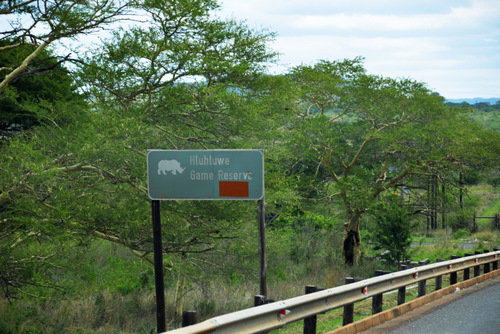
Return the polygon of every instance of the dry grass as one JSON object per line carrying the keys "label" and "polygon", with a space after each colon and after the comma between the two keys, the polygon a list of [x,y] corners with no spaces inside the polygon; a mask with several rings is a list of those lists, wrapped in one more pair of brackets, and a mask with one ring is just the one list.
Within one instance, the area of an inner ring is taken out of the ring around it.
{"label": "dry grass", "polygon": [[[17,322],[17,333],[45,333],[49,332],[70,333],[148,333],[155,328],[155,316],[156,308],[153,292],[143,292],[122,296],[104,290],[95,295],[80,299],[55,301],[51,300],[35,303],[19,300],[11,304],[4,300],[0,300],[0,319],[14,318]],[[0,322],[0,333],[13,333],[5,323],[3,329]]]}
{"label": "dry grass", "polygon": [[[154,291],[143,290],[124,295],[104,289],[97,293],[88,295],[79,299],[56,301],[47,301],[37,304],[25,302],[21,300],[10,306],[6,301],[0,301],[0,333],[45,333],[49,332],[80,333],[154,333],[156,328],[155,315],[156,309]],[[208,318],[252,307],[254,298],[258,292],[259,286],[256,280],[234,282],[210,280],[204,284],[192,284],[188,286],[185,297],[184,310],[194,310],[198,312],[198,322]],[[369,277],[375,267],[371,262],[364,266],[357,268],[340,265],[328,267],[323,267],[318,264],[311,264],[309,274],[296,279],[268,282],[269,298],[276,300],[283,300],[304,294],[305,286],[310,285],[321,287],[341,286],[346,276]],[[340,308],[318,316],[318,333],[341,326],[343,309]],[[166,290],[167,312],[167,325],[169,329],[179,327],[179,320],[174,316],[173,303],[175,296],[175,287]],[[367,316],[371,315],[371,300],[366,300],[355,304],[355,321]],[[287,334],[292,333],[301,333],[303,329],[303,322],[297,322],[275,332]],[[2,330],[2,319],[17,318],[19,322],[16,331]],[[384,296],[384,309],[394,307],[397,302],[397,293]],[[407,301],[416,297],[417,289],[407,288]],[[431,293],[434,289],[434,280],[429,280],[427,291]],[[449,285],[449,276],[443,276],[443,286]],[[445,250],[431,246],[430,251],[439,253]],[[463,280],[461,272],[458,281]]]}

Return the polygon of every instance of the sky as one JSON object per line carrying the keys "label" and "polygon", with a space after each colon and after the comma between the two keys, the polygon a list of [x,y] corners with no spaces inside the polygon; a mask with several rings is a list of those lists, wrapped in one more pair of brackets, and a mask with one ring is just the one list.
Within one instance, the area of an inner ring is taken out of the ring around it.
{"label": "sky", "polygon": [[249,28],[260,31],[265,29],[276,33],[277,37],[270,47],[280,53],[278,65],[273,68],[273,73],[285,72],[288,68],[302,64],[313,65],[320,59],[331,60],[351,59],[360,56],[365,58],[365,67],[368,73],[393,78],[408,78],[426,83],[427,87],[448,99],[500,97],[500,0],[307,0],[220,0],[221,10],[216,14],[223,18],[232,18],[245,22]]}

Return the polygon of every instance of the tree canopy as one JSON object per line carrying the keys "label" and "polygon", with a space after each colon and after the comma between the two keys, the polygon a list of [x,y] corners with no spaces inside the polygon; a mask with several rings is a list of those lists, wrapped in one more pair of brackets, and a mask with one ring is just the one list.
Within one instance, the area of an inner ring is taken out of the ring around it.
{"label": "tree canopy", "polygon": [[[81,107],[84,102],[83,98],[78,92],[74,81],[65,67],[58,62],[51,50],[45,49],[34,63],[43,62],[48,70],[38,74],[19,76],[0,92],[0,137],[6,139],[14,135],[19,135],[33,126],[48,122],[52,124],[62,122],[63,113],[52,111],[59,106],[69,104],[76,109]],[[25,49],[12,49],[0,52],[0,64],[5,65],[17,63],[20,58],[23,58],[35,48],[27,45]],[[5,40],[0,45],[6,45]]]}
{"label": "tree canopy", "polygon": [[[210,11],[216,8],[215,1],[145,1],[132,3],[128,8],[114,8],[114,14],[127,10],[136,10],[143,14],[139,25],[118,31],[98,49],[81,58],[77,81],[80,89],[86,94],[87,106],[79,104],[75,100],[63,101],[53,89],[44,100],[45,108],[53,113],[51,121],[42,123],[28,135],[11,140],[2,149],[0,207],[2,218],[0,237],[6,256],[3,271],[6,295],[12,295],[22,284],[34,283],[35,276],[22,278],[21,272],[32,273],[33,266],[50,267],[51,261],[64,248],[46,247],[42,255],[38,255],[40,240],[80,240],[84,244],[93,237],[124,245],[141,258],[152,262],[151,220],[146,188],[146,150],[152,148],[232,148],[245,146],[257,126],[264,124],[252,109],[251,94],[240,94],[249,78],[257,76],[274,54],[267,49],[267,43],[273,35],[250,30],[236,21],[220,21],[210,16]],[[236,203],[184,202],[170,202],[165,205],[164,230],[165,252],[171,254],[203,253],[213,249],[214,240],[232,238],[237,228],[233,221],[242,219],[247,215],[248,206]],[[59,29],[45,38],[51,41],[78,31]],[[165,267],[173,269],[181,259],[174,256],[166,259]],[[63,3],[67,13],[86,4]],[[35,100],[35,91],[26,88],[26,92]],[[61,86],[69,88],[71,81],[60,81]],[[99,4],[111,10],[112,2]],[[18,80],[8,80],[13,90]],[[31,256],[34,260],[27,263],[21,259]]]}
{"label": "tree canopy", "polygon": [[316,180],[323,185],[323,198],[333,199],[337,196],[344,205],[346,216],[344,250],[347,262],[356,262],[359,257],[361,241],[359,231],[360,217],[381,194],[403,184],[406,180],[427,175],[439,175],[442,181],[451,187],[456,186],[457,172],[498,164],[498,134],[471,123],[469,118],[459,111],[445,107],[442,98],[426,88],[425,84],[407,79],[396,79],[367,75],[362,66],[362,58],[352,60],[334,61],[322,61],[313,66],[301,66],[292,71],[290,78],[299,88],[297,104],[303,116],[295,122],[290,143],[295,156],[302,163],[314,163]]}
{"label": "tree canopy", "polygon": [[[0,91],[4,89],[12,82],[21,77],[30,76],[52,70],[55,66],[40,56],[47,47],[57,41],[67,38],[73,38],[102,29],[106,25],[116,21],[120,14],[124,14],[127,2],[106,0],[86,1],[36,0],[10,0],[0,3],[0,13],[5,19],[10,27],[1,32],[1,40],[8,42],[0,47],[0,52],[15,50],[24,55],[6,66],[2,65],[1,72],[5,73],[0,82]],[[59,62],[66,61],[69,55],[59,60]]]}
{"label": "tree canopy", "polygon": [[[2,79],[1,90],[3,124],[21,123],[18,117],[30,117],[29,130],[5,141],[0,148],[0,275],[4,294],[11,298],[27,284],[46,284],[40,277],[56,265],[53,260],[70,248],[79,250],[97,238],[125,246],[138,257],[152,263],[151,216],[146,187],[146,149],[187,149],[262,148],[266,150],[266,198],[271,216],[285,218],[303,214],[312,201],[343,207],[345,220],[345,241],[336,248],[344,250],[347,262],[355,262],[361,246],[359,229],[361,216],[387,192],[417,179],[435,175],[450,188],[459,187],[456,174],[473,169],[498,166],[498,133],[485,130],[460,110],[446,106],[442,98],[415,80],[386,78],[367,74],[361,58],[333,61],[323,60],[314,65],[294,67],[284,74],[270,75],[265,68],[277,56],[268,46],[275,34],[249,29],[244,23],[216,18],[213,14],[219,5],[213,0],[75,1],[33,1],[6,1],[0,5],[0,15],[10,15],[11,29],[3,32],[0,53]],[[205,256],[223,242],[245,236],[255,218],[254,208],[246,202],[185,202],[171,201],[163,205],[165,267],[173,272],[194,272],[217,265],[222,255]],[[71,59],[47,47],[65,38],[76,38],[132,14],[136,14],[116,29],[96,47],[75,55],[72,67],[63,67],[61,62]]]}

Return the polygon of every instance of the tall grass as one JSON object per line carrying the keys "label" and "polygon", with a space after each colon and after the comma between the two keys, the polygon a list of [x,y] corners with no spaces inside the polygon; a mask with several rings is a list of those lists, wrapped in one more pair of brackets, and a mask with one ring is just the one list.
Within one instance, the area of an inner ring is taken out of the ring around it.
{"label": "tall grass", "polygon": [[[52,280],[62,286],[62,293],[53,296],[46,291],[40,294],[45,298],[34,298],[27,294],[10,302],[0,297],[0,334],[29,333],[156,333],[156,314],[153,266],[133,256],[126,248],[96,240],[84,253],[72,258],[75,263],[73,268],[54,270]],[[268,229],[268,299],[283,300],[304,294],[305,286],[332,287],[343,284],[345,277],[370,278],[376,269],[390,270],[390,266],[373,258],[368,235],[363,235],[364,262],[358,266],[347,266],[342,263],[341,245],[343,236],[342,225],[316,214],[298,222],[281,221],[282,225]],[[217,265],[186,272],[183,309],[196,311],[199,321],[253,306],[254,296],[259,294],[258,255],[256,241],[243,236],[213,253],[201,255],[200,260]],[[438,258],[444,259],[474,251],[464,249],[460,244],[460,240],[454,240],[450,231],[439,230],[426,239],[439,243],[431,246],[421,245],[412,249],[411,259],[417,261],[428,258],[433,262]],[[179,318],[174,309],[178,271],[184,264],[180,261],[178,266],[167,272],[165,276],[167,325],[169,329],[180,327]],[[470,235],[470,239],[475,240],[478,248],[489,249],[500,245],[500,233],[485,229],[476,234]],[[320,316],[319,331],[341,325],[341,309]],[[498,194],[485,195],[480,192],[491,193],[492,189],[477,187],[478,196],[486,198],[482,213],[498,209]],[[361,303],[356,308],[355,320],[368,314],[369,307]],[[302,331],[302,324],[298,323],[283,329],[278,333],[298,333]]]}
{"label": "tall grass", "polygon": [[[0,297],[0,333],[154,333],[156,329],[156,311],[154,290],[153,269],[151,265],[135,257],[124,247],[96,240],[85,252],[73,257],[74,267],[58,267],[52,273],[52,281],[60,285],[61,292],[52,296],[48,288],[37,287],[27,292],[38,291],[45,298],[36,298],[28,294],[21,294],[19,299],[10,301]],[[208,263],[218,263],[217,267],[204,267],[202,272],[189,272],[184,293],[184,310],[197,310],[199,321],[212,317],[253,306],[254,296],[259,294],[258,265],[257,247],[242,238],[212,254],[201,255],[200,259]],[[280,300],[303,294],[305,285],[325,286],[330,283],[335,284],[339,274],[332,275],[332,268],[341,257],[334,245],[338,244],[342,233],[304,228],[277,233],[270,232],[268,238],[268,299]],[[178,328],[180,319],[175,313],[174,305],[178,272],[168,270],[165,275],[167,328]]]}
{"label": "tall grass", "polygon": [[[63,298],[31,299],[27,297],[10,303],[5,300],[0,300],[0,333],[154,333],[156,329],[155,320],[156,307],[153,285],[137,287],[133,280],[128,281],[132,287],[127,289],[113,286],[103,277],[99,280],[102,285],[90,281],[88,285],[78,284],[80,291],[70,291]],[[268,283],[269,299],[282,300],[304,294],[305,286],[329,287],[341,285],[347,276],[363,278],[372,277],[374,269],[384,269],[379,261],[365,258],[363,265],[351,267],[343,265],[337,258],[326,264],[319,258],[297,265],[293,260],[284,258],[285,263],[290,267],[286,273],[270,275]],[[211,279],[204,285],[190,282],[185,296],[184,309],[197,311],[199,321],[216,316],[251,307],[259,286],[255,277],[243,278],[237,280],[223,279]],[[447,242],[436,245],[416,247],[412,253],[412,260],[417,261],[428,257],[433,263],[437,258],[449,259],[451,255],[462,255],[468,252],[454,242]],[[107,267],[100,269],[110,271],[112,277],[125,268],[119,264],[126,260],[130,267],[141,267],[140,260],[130,259],[126,253],[117,251]],[[174,312],[175,286],[169,285],[166,291],[168,329],[180,326]],[[330,329],[341,324],[341,309],[319,317],[320,324],[318,328]],[[361,303],[356,306],[355,320],[369,315],[370,308]],[[282,329],[278,333],[300,333],[303,324],[299,323]],[[105,248],[101,245],[93,249],[97,258],[104,255],[97,250]],[[134,275],[130,270],[126,275]],[[140,261],[135,266],[133,261]],[[271,262],[276,260],[271,256]]]}
{"label": "tall grass", "polygon": [[476,212],[478,216],[493,216],[496,214],[500,213],[500,190],[489,185],[478,185],[471,187],[471,194],[480,198],[480,204]]}

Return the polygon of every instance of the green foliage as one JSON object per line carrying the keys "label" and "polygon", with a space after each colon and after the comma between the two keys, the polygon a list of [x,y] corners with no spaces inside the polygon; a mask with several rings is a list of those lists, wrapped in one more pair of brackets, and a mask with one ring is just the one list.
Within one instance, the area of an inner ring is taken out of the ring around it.
{"label": "green foliage", "polygon": [[204,318],[208,316],[209,315],[214,314],[216,307],[215,301],[211,300],[202,300],[197,306],[196,310],[200,317]]}
{"label": "green foliage", "polygon": [[[290,151],[296,156],[293,173],[306,176],[305,181],[314,197],[339,198],[352,219],[350,229],[358,230],[360,214],[371,204],[376,196],[392,188],[405,178],[414,177],[439,170],[447,170],[447,174],[442,177],[449,187],[457,186],[452,176],[454,170],[473,170],[481,164],[496,164],[499,158],[493,153],[498,151],[498,144],[490,140],[485,130],[470,124],[470,120],[458,110],[446,108],[442,98],[429,91],[420,83],[409,80],[400,80],[366,75],[362,69],[361,59],[334,62],[321,61],[317,66],[300,66],[293,70],[290,78],[296,85],[300,98],[299,117],[292,123],[295,132],[290,141]],[[322,112],[309,112],[312,105]],[[476,147],[479,142],[486,146]]]}
{"label": "green foliage", "polygon": [[389,252],[386,256],[391,263],[399,266],[400,261],[406,261],[409,257],[409,252],[412,241],[412,232],[415,226],[410,215],[409,217],[404,206],[402,206],[400,200],[395,196],[390,196],[385,199],[385,202],[379,202],[370,209],[370,213],[375,217],[376,221],[373,227],[372,240],[375,250],[387,251]]}
{"label": "green foliage", "polygon": [[[36,298],[28,294],[22,294],[9,303],[0,297],[0,318],[4,327],[9,328],[13,333],[26,332],[41,333],[66,331],[92,333],[102,331],[107,328],[106,332],[124,332],[147,333],[154,327],[155,306],[153,293],[154,289],[153,279],[154,275],[152,266],[134,256],[124,247],[116,246],[97,240],[83,254],[74,252],[79,248],[74,245],[66,250],[66,254],[50,260],[58,267],[52,267],[47,273],[53,282],[57,282],[58,286],[56,290],[41,286],[35,288],[23,287],[26,293],[42,295],[43,298]],[[44,289],[48,290],[44,295],[40,292]],[[144,283],[144,274],[149,278]],[[165,287],[169,288],[168,277]],[[132,324],[130,318],[135,318]]]}
{"label": "green foliage", "polygon": [[[165,111],[179,117],[187,113],[193,115],[194,110],[188,107],[189,113],[183,107],[183,113],[179,114],[179,107],[174,99],[174,111],[170,107],[170,98],[174,93],[177,98],[186,99],[180,106],[197,105],[196,116],[217,115],[221,106],[218,102],[216,110],[205,98],[207,94],[187,94],[177,95],[185,86],[179,88],[178,84],[183,81],[197,81],[206,87],[217,83],[227,89],[239,89],[238,84],[244,84],[248,79],[258,75],[266,62],[271,60],[276,55],[268,49],[266,43],[272,38],[272,34],[253,31],[243,24],[232,21],[218,21],[210,14],[217,6],[214,0],[198,0],[196,1],[178,1],[176,5],[163,1],[151,1],[137,2],[137,9],[150,23],[123,30],[114,31],[112,39],[105,41],[103,46],[95,50],[85,58],[80,75],[89,94],[95,96],[96,100],[111,110],[119,109],[121,113],[128,114],[132,109],[154,113],[158,110],[162,115]],[[197,128],[205,133],[204,128]],[[181,21],[182,28],[178,29]]]}
{"label": "green foliage", "polygon": [[[395,262],[405,255],[408,228],[407,216],[394,202],[372,206],[376,198],[404,182],[418,183],[421,177],[438,172],[453,199],[457,173],[498,165],[498,135],[469,122],[471,118],[444,106],[441,99],[418,82],[367,75],[360,58],[320,62],[313,66],[300,66],[283,75],[269,75],[263,71],[276,54],[267,47],[275,34],[251,30],[243,23],[215,19],[212,12],[218,6],[215,0],[176,1],[148,0],[129,3],[124,8],[119,1],[93,2],[48,2],[48,7],[11,9],[12,2],[0,4],[1,12],[30,13],[34,28],[50,19],[53,24],[45,39],[49,42],[91,31],[126,11],[142,18],[141,24],[124,26],[112,32],[112,37],[80,57],[76,73],[61,72],[60,60],[30,31],[34,46],[23,42],[22,29],[11,32],[8,48],[0,48],[0,67],[15,67],[32,54],[36,60],[9,79],[9,71],[3,71],[0,120],[7,127],[17,124],[30,129],[4,142],[0,149],[0,284],[5,296],[13,301],[8,311],[1,310],[0,330],[19,332],[66,331],[111,332],[115,331],[150,332],[153,316],[151,208],[147,196],[146,149],[230,149],[265,148],[269,281],[277,287],[289,280],[305,279],[329,271],[329,266],[340,268],[344,217],[348,216],[354,232],[362,214],[372,208],[380,224],[370,233],[380,246],[394,248]],[[228,301],[215,301],[209,291],[211,285],[235,287],[257,281],[258,244],[254,202],[171,201],[162,203],[162,230],[166,289],[172,291],[178,277],[186,277],[186,296],[199,292],[202,297],[194,304],[206,317],[218,312]],[[72,77],[77,78],[78,91],[85,93],[85,104],[74,88]],[[144,321],[129,325],[129,313]],[[353,267],[353,273],[365,273],[367,267]],[[426,202],[415,192],[415,203]],[[327,275],[316,279],[323,285]]]}
{"label": "green foliage", "polygon": [[500,186],[500,177],[491,177],[487,179],[487,184],[488,184],[494,187],[494,188],[498,188],[496,187]]}
{"label": "green foliage", "polygon": [[[342,234],[339,230],[339,226],[335,219],[327,218],[321,215],[306,212],[297,216],[293,216],[278,218],[274,223],[267,231],[268,245],[273,251],[268,253],[268,263],[270,279],[281,281],[288,280],[294,277],[304,275],[314,268],[315,263],[318,262],[323,266],[336,261],[340,258],[340,250],[330,246],[339,242]],[[299,272],[291,272],[290,262],[299,268]]]}
{"label": "green foliage", "polygon": [[472,171],[468,171],[463,177],[462,181],[467,185],[477,185],[483,178],[482,174],[481,176],[481,171],[477,170],[470,170]]}
{"label": "green foliage", "polygon": [[[30,75],[22,76],[12,81],[8,87],[0,91],[0,140],[5,136],[12,136],[41,123],[58,124],[64,124],[66,116],[63,110],[70,105],[74,113],[83,106],[83,99],[77,92],[73,80],[66,70],[53,56],[53,51],[47,49],[40,53],[37,63],[43,64],[45,70],[37,75]],[[15,49],[0,52],[0,67],[10,68],[34,51],[34,46],[26,45]],[[0,48],[10,43],[3,39],[0,43]]]}
{"label": "green foliage", "polygon": [[[43,58],[42,54],[51,44],[66,38],[72,38],[95,31],[116,20],[119,15],[123,14],[127,6],[121,1],[114,1],[72,2],[58,0],[46,1],[42,4],[33,1],[17,2],[9,1],[0,3],[0,15],[5,17],[6,26],[13,27],[2,32],[4,42],[7,41],[7,45],[0,46],[0,53],[18,53],[14,62],[11,58],[7,66],[1,68],[0,92],[6,89],[10,84],[23,77],[30,76],[35,76],[45,72],[54,70],[53,62]],[[70,55],[59,59],[57,63],[67,61]]]}
{"label": "green foliage", "polygon": [[[146,261],[152,261],[151,216],[146,186],[145,153],[151,148],[189,149],[216,148],[240,148],[253,145],[251,139],[259,136],[256,129],[273,128],[277,125],[265,119],[254,108],[262,103],[254,102],[253,90],[266,89],[259,85],[246,90],[247,79],[258,76],[265,63],[275,55],[265,46],[272,34],[251,31],[244,25],[233,21],[223,22],[214,19],[210,12],[216,5],[215,1],[202,0],[193,2],[178,1],[178,7],[162,1],[135,2],[129,9],[142,14],[151,23],[115,32],[115,36],[80,64],[82,68],[79,78],[80,89],[86,91],[90,108],[83,110],[76,100],[68,100],[49,87],[52,99],[38,100],[36,116],[47,120],[38,124],[29,135],[12,139],[2,150],[0,161],[2,171],[0,178],[1,245],[16,252],[15,260],[29,255],[21,248],[32,243],[46,250],[47,256],[56,257],[65,250],[49,247],[54,238],[65,244],[69,239],[76,252],[82,252],[94,237],[122,245]],[[175,271],[196,272],[195,265],[198,260],[205,267],[211,267],[211,261],[207,261],[200,255],[186,263],[175,254],[186,253],[203,254],[214,249],[216,244],[235,238],[242,224],[254,218],[249,204],[232,202],[170,202],[162,204],[164,251],[175,255],[165,257],[165,266]],[[116,279],[115,287],[125,296],[143,283]],[[85,4],[69,8],[82,9],[82,17],[68,16],[65,20],[88,20]],[[43,257],[36,257],[39,261],[30,264],[25,272],[41,272],[37,266]],[[8,275],[21,278],[24,269],[15,267]],[[22,283],[38,284],[33,276]],[[35,91],[26,91],[27,96],[35,100]],[[97,279],[95,272],[89,272],[89,280]],[[63,87],[70,81],[60,80],[59,84]],[[110,7],[103,7],[103,16]],[[190,85],[182,80],[191,78]],[[248,91],[248,95],[235,93]]]}
{"label": "green foliage", "polygon": [[452,103],[448,102],[447,105],[458,108],[462,108],[470,113],[471,118],[475,121],[483,125],[489,129],[498,132],[500,131],[500,104],[498,101],[494,104],[487,103],[481,102],[483,103],[470,104],[465,102],[461,103]]}
{"label": "green foliage", "polygon": [[468,252],[464,250],[464,248],[456,243],[446,242],[442,240],[435,245],[424,245],[416,247],[412,252],[412,259],[417,260],[429,259],[431,263],[435,263],[437,259],[445,260],[450,259],[452,255],[461,256]]}
{"label": "green foliage", "polygon": [[461,230],[466,230],[470,232],[473,227],[472,225],[473,219],[473,212],[472,212],[468,210],[458,210],[448,217],[448,226],[450,226],[451,227],[453,232],[455,232]]}
{"label": "green foliage", "polygon": [[469,231],[465,229],[459,229],[453,233],[453,239],[458,240],[463,239],[470,236],[471,235],[470,231]]}
{"label": "green foliage", "polygon": [[295,215],[282,217],[281,216],[272,222],[267,225],[268,228],[274,229],[291,228],[292,230],[315,231],[323,229],[332,230],[336,225],[335,220],[330,217],[326,217],[323,215],[312,212],[305,212],[297,208],[296,207]]}

